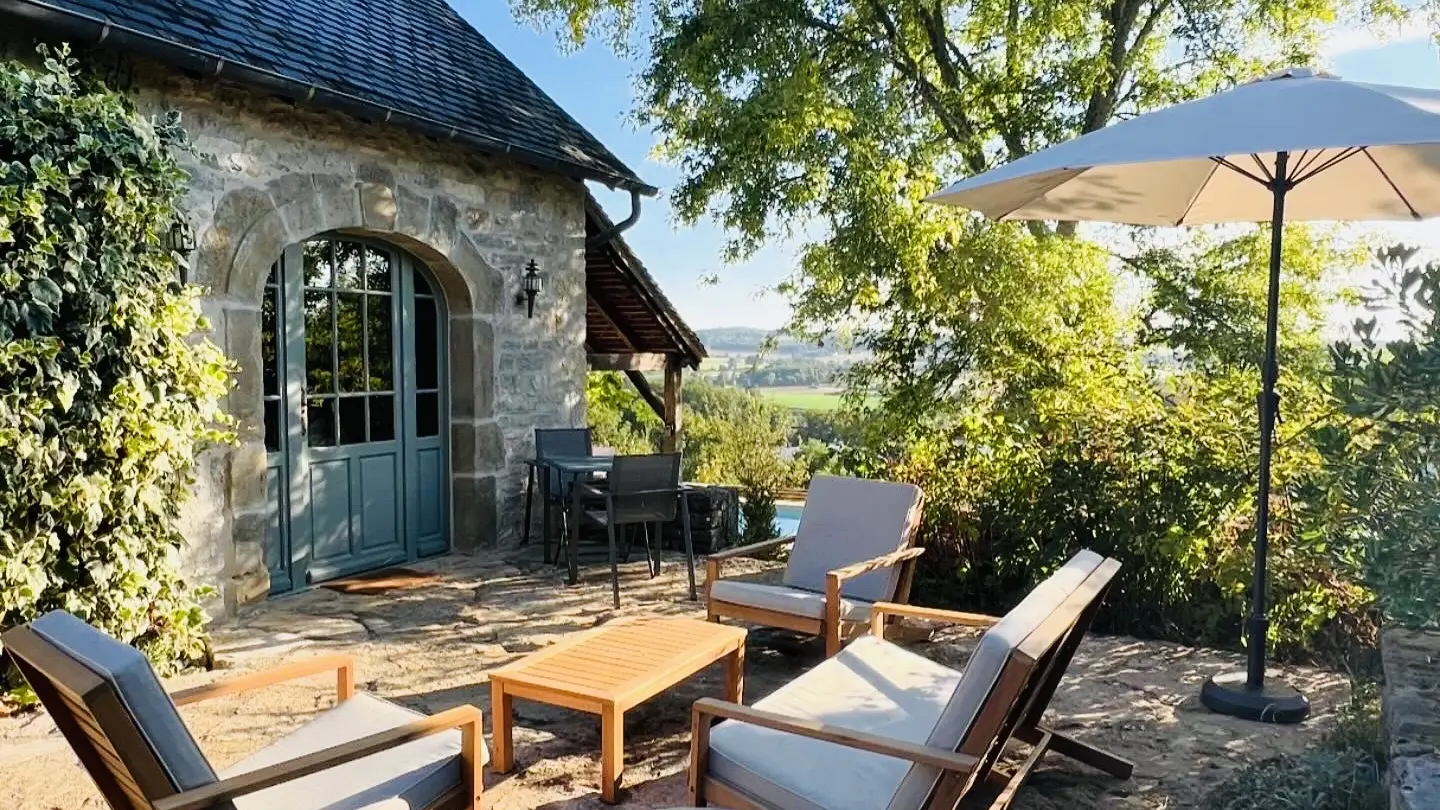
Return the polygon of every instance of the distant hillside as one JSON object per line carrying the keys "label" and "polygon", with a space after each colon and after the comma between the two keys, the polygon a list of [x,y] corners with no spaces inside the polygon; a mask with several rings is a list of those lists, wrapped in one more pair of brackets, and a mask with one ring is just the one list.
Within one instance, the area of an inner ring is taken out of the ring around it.
{"label": "distant hillside", "polygon": [[[720,327],[697,330],[699,337],[712,355],[752,355],[760,353],[772,333],[767,330],[748,327]],[[812,343],[805,343],[788,336],[780,336],[767,356],[771,358],[806,358],[815,359],[844,356],[850,353],[837,351],[832,345],[819,346]]]}

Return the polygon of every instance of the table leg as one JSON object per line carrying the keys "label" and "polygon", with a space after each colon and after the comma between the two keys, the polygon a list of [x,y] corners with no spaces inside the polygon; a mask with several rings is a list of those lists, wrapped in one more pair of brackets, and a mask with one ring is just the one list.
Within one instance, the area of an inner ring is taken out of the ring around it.
{"label": "table leg", "polygon": [[568,574],[567,583],[572,586],[578,584],[578,547],[583,517],[582,499],[578,488],[572,487],[569,505],[571,512],[569,523],[569,531],[566,547]]}
{"label": "table leg", "polygon": [[724,662],[726,693],[726,700],[738,704],[743,704],[744,668],[745,647],[743,641],[735,651],[726,656]]}
{"label": "table leg", "polygon": [[491,705],[493,736],[493,747],[491,759],[491,769],[497,773],[506,773],[513,769],[513,741],[512,736],[513,714],[513,698],[505,691],[503,683],[491,680]]}
{"label": "table leg", "polygon": [[541,476],[542,510],[542,530],[543,534],[542,559],[544,563],[549,563],[551,559],[550,554],[550,548],[552,521],[552,501],[553,495],[550,485],[551,473],[548,467],[543,467],[537,472]]}
{"label": "table leg", "polygon": [[601,711],[602,737],[601,770],[601,800],[609,805],[617,802],[618,789],[623,771],[623,724],[624,714],[616,707],[610,706]]}
{"label": "table leg", "polygon": [[535,479],[535,466],[530,466],[528,472],[526,489],[525,512],[525,521],[524,525],[522,545],[528,546],[531,537],[532,509]]}

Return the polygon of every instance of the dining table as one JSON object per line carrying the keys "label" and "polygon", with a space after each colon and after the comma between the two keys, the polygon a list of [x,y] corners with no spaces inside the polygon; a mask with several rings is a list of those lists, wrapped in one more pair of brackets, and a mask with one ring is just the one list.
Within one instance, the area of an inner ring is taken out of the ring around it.
{"label": "dining table", "polygon": [[[554,471],[562,486],[562,492],[578,480],[609,472],[613,465],[614,455],[550,455],[528,459],[526,463],[530,468],[530,474],[539,478],[541,491],[542,515],[542,558],[545,563],[550,563],[550,544],[552,536],[551,507],[553,499],[551,488],[552,477],[549,472]],[[527,499],[525,521],[528,528],[532,519],[529,500]],[[566,509],[570,500],[566,497]]]}

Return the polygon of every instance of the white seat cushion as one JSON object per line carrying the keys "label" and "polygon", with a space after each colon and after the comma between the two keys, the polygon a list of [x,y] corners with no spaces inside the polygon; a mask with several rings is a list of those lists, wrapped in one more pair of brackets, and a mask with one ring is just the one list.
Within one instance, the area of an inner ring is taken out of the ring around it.
{"label": "white seat cushion", "polygon": [[[924,743],[932,734],[946,704],[960,680],[962,674],[870,635],[857,639],[835,655],[754,704],[755,708],[913,743]],[[708,768],[712,777],[779,810],[880,810],[887,807],[911,766],[907,761],[728,720],[713,727]]]}
{"label": "white seat cushion", "polygon": [[[809,487],[805,506],[784,576],[784,584],[806,590],[824,593],[826,572],[904,549],[909,545],[920,518],[922,491],[914,485],[882,481],[820,475],[814,477]],[[899,579],[900,566],[893,566],[856,577],[841,584],[844,596],[872,602],[893,599]]]}
{"label": "white seat cushion", "polygon": [[[726,580],[718,580],[712,587],[710,593],[712,601],[719,601],[817,619],[824,619],[825,598],[822,594],[785,586]],[[841,618],[848,621],[867,621],[872,603],[841,597]]]}
{"label": "white seat cushion", "polygon": [[[237,810],[422,810],[452,787],[461,784],[461,732],[452,729],[233,800]],[[327,711],[305,725],[222,772],[222,780],[410,723],[426,715],[362,692]],[[488,753],[482,748],[482,758],[488,761]]]}

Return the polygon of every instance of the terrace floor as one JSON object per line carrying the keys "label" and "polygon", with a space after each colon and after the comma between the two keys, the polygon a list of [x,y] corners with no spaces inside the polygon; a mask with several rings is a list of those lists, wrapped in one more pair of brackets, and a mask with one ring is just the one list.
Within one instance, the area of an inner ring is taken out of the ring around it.
{"label": "terrace floor", "polygon": [[[486,670],[618,615],[654,614],[703,616],[703,607],[685,600],[684,565],[670,560],[660,578],[647,579],[642,561],[623,568],[622,609],[611,609],[607,567],[588,567],[579,586],[565,587],[558,571],[515,553],[448,557],[415,566],[444,574],[436,585],[369,597],[318,589],[270,601],[214,632],[221,671],[177,676],[171,688],[190,687],[225,675],[330,651],[347,651],[358,660],[357,686],[427,712],[472,702],[490,715]],[[1207,713],[1197,704],[1198,685],[1213,671],[1244,666],[1239,655],[1126,638],[1093,636],[1085,642],[1052,705],[1051,724],[1137,762],[1136,777],[1123,783],[1051,753],[1014,803],[1021,810],[1176,810],[1197,807],[1204,793],[1240,765],[1316,743],[1333,720],[1333,709],[1347,698],[1348,680],[1341,674],[1305,668],[1288,668],[1283,675],[1311,695],[1315,718],[1297,727],[1260,726]],[[517,772],[503,776],[487,773],[486,807],[496,810],[575,810],[604,807],[597,798],[599,722],[576,712],[516,701]],[[623,806],[643,810],[684,804],[691,701],[722,691],[719,666],[627,714]],[[0,807],[53,810],[105,807],[63,742],[43,714],[0,719]],[[209,757],[222,768],[331,705],[334,681],[320,678],[188,707],[183,713]],[[758,699],[823,657],[820,645],[757,629],[747,645],[746,702]],[[961,666],[975,637],[973,632],[945,630],[913,647],[929,657]],[[765,564],[753,563],[749,570],[765,577]]]}

